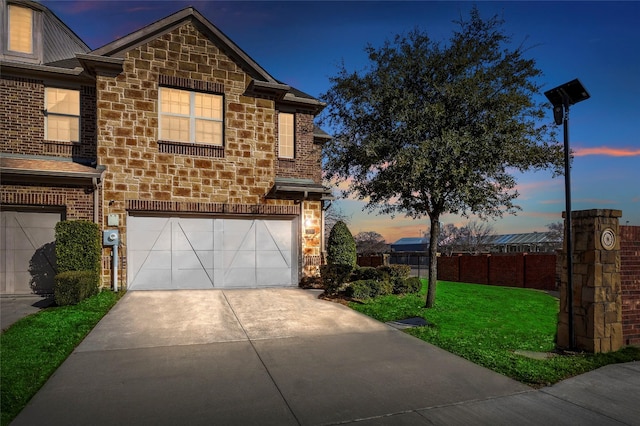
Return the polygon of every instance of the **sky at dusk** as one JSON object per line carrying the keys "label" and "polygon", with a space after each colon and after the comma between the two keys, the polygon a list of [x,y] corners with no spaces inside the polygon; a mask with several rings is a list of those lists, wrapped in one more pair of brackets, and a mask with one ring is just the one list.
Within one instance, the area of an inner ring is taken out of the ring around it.
{"label": "sky at dusk", "polygon": [[[539,81],[547,90],[578,77],[592,97],[572,107],[570,118],[570,144],[575,154],[571,175],[573,209],[622,209],[621,224],[640,225],[640,2],[481,2],[475,3],[484,19],[497,14],[505,20],[504,29],[515,45],[529,46],[526,56],[533,59],[544,74]],[[79,1],[43,0],[43,4],[50,9],[93,49],[101,46],[188,6],[192,5],[274,77],[318,98],[329,89],[329,76],[335,76],[341,61],[349,71],[362,70],[368,64],[364,48],[369,43],[378,48],[386,40],[415,29],[425,31],[432,39],[447,42],[456,26],[452,21],[468,17],[473,2],[333,2],[273,2],[161,1]],[[553,178],[550,172],[517,174],[520,213],[489,221],[497,234],[548,230],[546,224],[560,221],[565,204],[564,181],[562,177]],[[338,200],[334,203],[349,219],[349,227],[353,234],[364,231],[377,231],[390,243],[402,237],[417,237],[428,228],[428,217],[416,221],[399,216],[392,218],[362,211],[363,203],[353,200]],[[440,221],[464,226],[469,219],[446,215]],[[547,122],[554,122],[550,107]]]}

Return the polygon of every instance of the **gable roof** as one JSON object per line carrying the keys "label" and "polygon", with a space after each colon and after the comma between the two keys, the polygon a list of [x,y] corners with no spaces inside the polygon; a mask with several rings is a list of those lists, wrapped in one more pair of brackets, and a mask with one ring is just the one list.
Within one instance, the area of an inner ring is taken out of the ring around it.
{"label": "gable roof", "polygon": [[281,102],[303,105],[314,110],[318,113],[327,105],[316,98],[277,80],[256,62],[218,28],[193,7],[188,7],[177,12],[92,51],[87,54],[76,55],[85,68],[92,68],[92,65],[115,70],[119,62],[123,60],[126,52],[151,41],[178,28],[188,22],[193,24],[226,54],[246,71],[253,79],[250,86],[251,90],[273,92],[277,93]]}
{"label": "gable roof", "polygon": [[123,58],[126,52],[172,31],[187,22],[191,22],[229,56],[243,66],[246,72],[255,79],[278,85],[282,84],[256,63],[252,58],[193,7],[188,7],[155,22],[127,35],[90,52],[91,55]]}

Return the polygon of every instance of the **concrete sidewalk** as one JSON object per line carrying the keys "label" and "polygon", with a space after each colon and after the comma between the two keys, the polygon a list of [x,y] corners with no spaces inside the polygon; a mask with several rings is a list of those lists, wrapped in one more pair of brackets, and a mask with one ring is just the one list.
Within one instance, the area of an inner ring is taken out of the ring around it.
{"label": "concrete sidewalk", "polygon": [[639,424],[640,363],[608,367],[539,391],[478,366],[338,304],[318,300],[315,293],[297,289],[266,289],[262,290],[230,290],[130,292],[107,315],[42,388],[12,424],[91,425],[133,424],[321,425],[357,423],[361,425],[480,424],[554,424]]}

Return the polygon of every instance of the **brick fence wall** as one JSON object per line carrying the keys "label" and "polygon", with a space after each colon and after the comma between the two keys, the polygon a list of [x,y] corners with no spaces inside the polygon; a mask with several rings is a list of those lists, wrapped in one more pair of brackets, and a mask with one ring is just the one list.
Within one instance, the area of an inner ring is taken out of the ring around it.
{"label": "brick fence wall", "polygon": [[621,277],[622,303],[623,334],[624,344],[629,345],[640,345],[640,226],[620,226],[620,245]]}
{"label": "brick fence wall", "polygon": [[443,256],[438,258],[438,279],[441,280],[472,283],[546,290],[556,290],[556,254],[537,254],[515,253],[513,254],[469,255]]}

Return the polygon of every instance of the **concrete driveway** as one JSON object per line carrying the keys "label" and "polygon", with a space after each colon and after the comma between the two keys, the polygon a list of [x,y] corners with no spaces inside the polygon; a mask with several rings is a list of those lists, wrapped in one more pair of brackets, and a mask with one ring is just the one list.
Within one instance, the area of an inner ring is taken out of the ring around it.
{"label": "concrete driveway", "polygon": [[547,417],[567,413],[572,423],[583,418],[589,424],[620,424],[609,418],[540,392],[462,359],[340,305],[317,299],[315,292],[297,289],[263,289],[259,290],[224,290],[129,292],[97,326],[36,395],[12,424],[85,425],[143,424],[166,425],[312,425],[345,424],[358,421],[359,425],[400,425],[478,423],[509,424],[518,417],[521,423],[538,423],[537,411]]}

